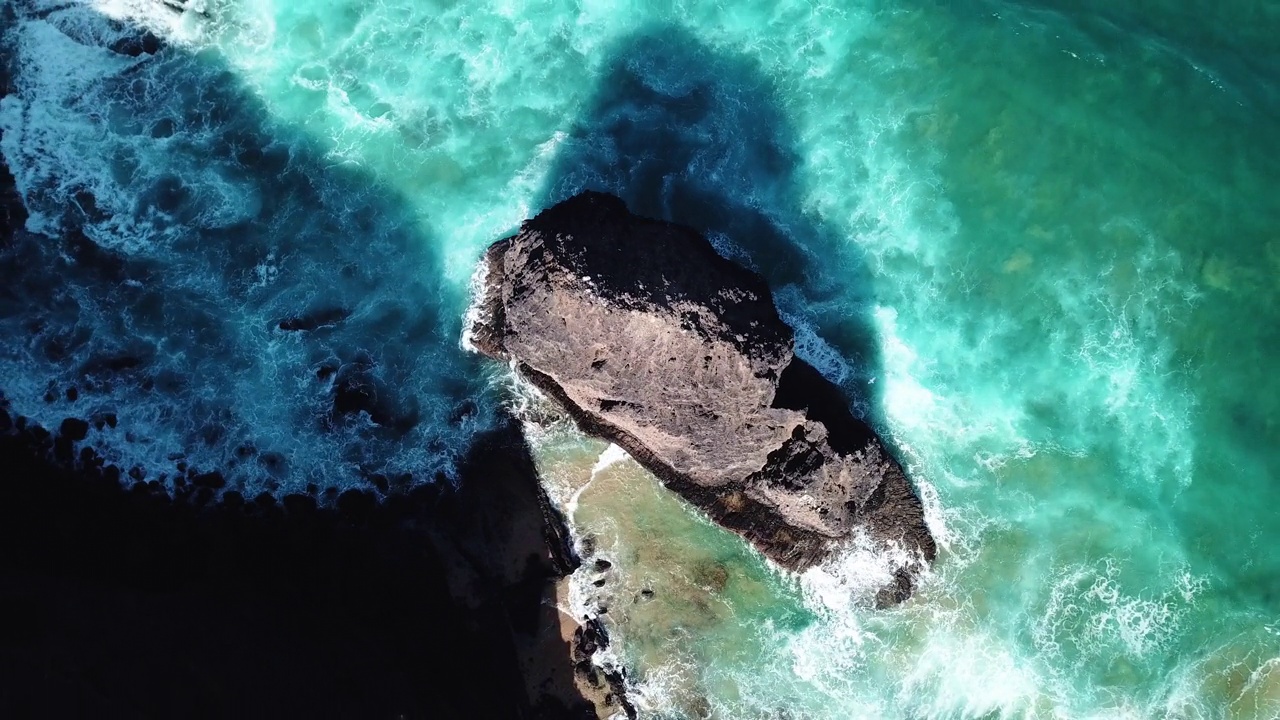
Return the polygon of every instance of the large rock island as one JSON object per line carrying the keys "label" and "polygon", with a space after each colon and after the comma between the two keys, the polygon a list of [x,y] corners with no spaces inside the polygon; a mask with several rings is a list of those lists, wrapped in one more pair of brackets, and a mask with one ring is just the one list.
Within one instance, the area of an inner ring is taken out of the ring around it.
{"label": "large rock island", "polygon": [[901,602],[911,593],[914,572],[937,551],[924,522],[922,505],[900,466],[867,424],[852,416],[840,390],[794,354],[792,330],[779,317],[763,277],[720,256],[706,239],[689,228],[632,215],[619,198],[599,193],[583,193],[527,220],[518,234],[493,244],[484,256],[485,273],[470,342],[489,356],[514,363],[519,373],[564,407],[584,431],[618,444],[664,483],[726,527],[738,532],[778,564],[797,571],[810,567],[863,533],[876,546],[905,548],[889,582],[877,595],[878,604]]}

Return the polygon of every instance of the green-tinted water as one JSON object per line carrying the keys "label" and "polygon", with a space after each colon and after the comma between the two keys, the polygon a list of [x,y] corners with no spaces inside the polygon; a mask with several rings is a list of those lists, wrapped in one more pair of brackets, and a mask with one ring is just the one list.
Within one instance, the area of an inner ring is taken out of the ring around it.
{"label": "green-tinted water", "polygon": [[[614,189],[637,210],[701,226],[769,275],[810,359],[858,394],[918,480],[943,551],[918,596],[901,609],[875,613],[849,600],[877,567],[857,551],[799,579],[776,574],[738,540],[697,518],[626,460],[604,467],[576,499],[575,520],[616,564],[602,589],[622,660],[635,669],[639,705],[658,717],[1092,717],[1271,718],[1280,712],[1280,377],[1276,373],[1280,339],[1280,65],[1280,4],[1267,0],[1191,5],[1175,2],[1014,5],[990,2],[785,3],[517,2],[222,0],[182,19],[137,0],[103,0],[107,12],[140,18],[185,43],[218,51],[281,121],[305,129],[336,162],[357,165],[407,196],[443,258],[440,293],[462,313],[472,266],[481,249],[548,201],[587,185]],[[549,482],[573,489],[589,478],[603,446],[554,430],[539,445]],[[595,602],[595,575],[584,569],[577,599]]]}

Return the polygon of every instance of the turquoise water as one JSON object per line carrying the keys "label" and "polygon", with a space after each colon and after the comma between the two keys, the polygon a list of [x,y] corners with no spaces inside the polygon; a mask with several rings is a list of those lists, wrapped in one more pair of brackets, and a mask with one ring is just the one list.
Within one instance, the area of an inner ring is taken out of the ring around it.
{"label": "turquoise water", "polygon": [[[618,658],[636,670],[638,704],[653,717],[798,718],[1272,718],[1280,713],[1280,442],[1280,199],[1280,2],[1175,3],[827,3],[501,2],[483,8],[454,2],[220,0],[183,15],[141,0],[104,0],[79,8],[20,13],[5,42],[24,49],[17,97],[0,106],[5,158],[34,177],[98,162],[91,150],[122,131],[79,100],[85,89],[125,67],[75,59],[104,14],[144,24],[202,62],[227,69],[264,110],[267,128],[305,137],[314,173],[345,171],[389,196],[433,262],[395,269],[394,283],[422,283],[440,317],[428,364],[408,374],[424,396],[449,398],[475,385],[473,365],[453,355],[475,261],[482,249],[544,205],[588,185],[618,191],[635,210],[692,224],[769,277],[806,358],[849,389],[900,454],[921,489],[942,552],[917,597],[902,608],[877,613],[853,601],[877,570],[875,559],[854,551],[798,579],[776,573],[735,538],[701,521],[625,460],[601,470],[577,499],[574,522],[599,535],[622,580],[607,584]],[[604,448],[560,428],[539,441],[540,462],[553,485],[581,487]],[[35,137],[56,118],[58,141],[23,156],[14,137]],[[100,198],[132,181],[116,172],[91,181]],[[127,227],[114,236],[129,253],[152,236]],[[323,206],[342,220],[345,192]],[[43,187],[31,180],[23,191],[34,206]],[[139,140],[154,164],[171,156]],[[655,590],[652,603],[633,602],[641,586]],[[256,202],[227,189],[224,205]],[[444,449],[464,430],[431,438]]]}

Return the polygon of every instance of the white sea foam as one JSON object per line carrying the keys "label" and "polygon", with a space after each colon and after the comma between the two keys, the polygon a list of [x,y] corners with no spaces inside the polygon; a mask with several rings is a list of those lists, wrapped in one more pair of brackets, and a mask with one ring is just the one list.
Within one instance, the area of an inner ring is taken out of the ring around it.
{"label": "white sea foam", "polygon": [[818,615],[817,623],[793,635],[787,645],[795,675],[826,697],[821,717],[876,716],[937,718],[1035,716],[1052,705],[1047,684],[1034,665],[1004,638],[980,625],[954,578],[958,567],[947,565],[942,576],[927,570],[921,578],[916,599],[886,614],[870,610],[865,601],[893,565],[906,559],[859,547],[801,576],[806,602]]}
{"label": "white sea foam", "polygon": [[836,348],[822,338],[812,317],[813,312],[799,287],[788,286],[774,290],[774,297],[780,317],[794,330],[794,353],[811,365],[830,381],[841,386],[856,374],[855,370]]}
{"label": "white sea foam", "polygon": [[[719,255],[743,266],[759,272],[759,268],[746,250],[736,243],[726,233],[711,231],[705,234],[707,239]],[[777,296],[775,291],[775,301]]]}
{"label": "white sea foam", "polygon": [[892,583],[897,569],[902,568],[924,569],[923,559],[897,545],[883,547],[861,534],[856,534],[848,544],[827,561],[801,574],[801,586],[812,607],[836,611],[846,610],[853,604],[869,605],[878,591]]}
{"label": "white sea foam", "polygon": [[1186,370],[1173,364],[1173,346],[1167,337],[1167,328],[1177,323],[1177,314],[1169,314],[1182,303],[1188,311],[1196,300],[1195,288],[1179,280],[1182,275],[1179,256],[1170,250],[1162,250],[1157,240],[1148,235],[1133,265],[1138,278],[1130,285],[1113,290],[1103,278],[1070,277],[1052,286],[1067,317],[1087,318],[1088,325],[1073,331],[1058,330],[1053,337],[1059,351],[1068,350],[1075,343],[1075,354],[1085,372],[1082,385],[1103,390],[1095,395],[1099,410],[1116,423],[1118,440],[1132,459],[1128,466],[1143,472],[1146,481],[1156,484],[1170,477],[1182,487],[1189,483],[1196,443],[1192,427],[1195,399],[1185,385],[1188,380]]}
{"label": "white sea foam", "polygon": [[1128,592],[1124,586],[1118,562],[1110,558],[1093,565],[1073,565],[1056,573],[1043,611],[1032,627],[1032,636],[1037,648],[1048,657],[1057,659],[1056,668],[1082,657],[1125,655],[1136,660],[1160,649],[1179,633],[1181,621],[1193,604],[1206,582],[1184,570],[1176,574],[1173,583],[1156,594]]}
{"label": "white sea foam", "polygon": [[479,352],[473,342],[475,325],[480,321],[484,305],[487,300],[488,286],[487,280],[489,271],[487,263],[482,260],[477,262],[469,284],[469,295],[471,299],[463,318],[463,325],[459,343],[461,348],[469,352]]}
{"label": "white sea foam", "polygon": [[933,718],[964,717],[1034,717],[1039,706],[1043,707],[1045,695],[1041,678],[1007,643],[994,634],[947,624],[948,618],[934,617],[931,622],[943,621],[929,636],[897,691],[897,701],[921,716]]}
{"label": "white sea foam", "polygon": [[[1012,380],[1012,371],[989,387],[974,381],[991,375],[990,356],[1009,356],[998,347],[1018,325],[1010,318],[996,316],[980,322],[977,338],[956,331],[960,324],[926,278],[946,263],[956,222],[935,209],[925,225],[915,207],[933,186],[902,178],[902,168],[892,160],[892,145],[878,135],[868,159],[892,168],[873,180],[850,224],[863,228],[857,239],[869,249],[874,267],[891,288],[910,288],[908,293],[887,296],[872,314],[881,338],[883,369],[879,380],[889,426],[925,501],[927,519],[942,549],[940,577],[929,573],[922,602],[935,602],[961,590],[950,581],[977,557],[987,522],[973,505],[955,503],[966,489],[985,487],[985,474],[998,472],[1012,460],[1025,461],[1044,451],[1063,452],[1058,444],[1031,441],[1032,423],[1024,409],[1031,387]],[[1078,690],[1057,679],[1043,662],[1027,656],[1013,642],[976,624],[973,613],[962,604],[954,610],[936,610],[910,624],[921,645],[891,663],[901,662],[900,693],[881,707],[895,716],[907,711],[923,717],[1070,716]],[[793,642],[796,672],[845,702],[866,692],[832,684],[825,678],[866,674],[869,653],[881,652],[881,626],[847,605],[880,569],[871,558],[854,556],[805,578],[806,598],[820,612],[821,622]],[[1063,608],[1087,601],[1095,608],[1066,637],[1093,637],[1098,646],[1113,645],[1142,657],[1169,640],[1186,605],[1170,598],[1126,595],[1105,575],[1080,588],[1047,615],[1075,612]],[[1157,363],[1152,372],[1118,385],[1100,401],[1100,408],[1127,413],[1129,392],[1160,376]],[[1111,359],[1113,363],[1145,357],[1151,338],[1142,338]],[[943,507],[942,493],[952,496],[952,507]],[[955,459],[972,456],[971,470]],[[940,489],[926,479],[927,475],[943,482]]]}
{"label": "white sea foam", "polygon": [[[94,95],[103,77],[128,67],[131,63],[102,48],[86,46],[76,42],[54,25],[57,15],[43,20],[21,20],[5,37],[14,47],[14,57],[23,70],[16,79],[20,92],[5,98],[0,109],[0,126],[4,131],[4,153],[20,193],[26,196],[56,192],[60,186],[87,187],[109,198],[119,198],[119,193],[110,193],[115,184],[100,163],[83,162],[98,149],[85,141],[86,132],[98,135],[92,121],[62,107],[70,100]],[[52,233],[59,229],[61,221],[38,204],[30,203],[36,207],[28,222],[28,228],[36,232]]]}
{"label": "white sea foam", "polygon": [[596,463],[592,469],[592,477],[615,464],[631,459],[631,457],[624,449],[617,445],[611,443],[600,455]]}
{"label": "white sea foam", "polygon": [[186,10],[182,10],[162,0],[81,0],[84,5],[105,16],[145,28],[168,41],[188,45],[194,45],[206,40],[209,20],[209,9],[205,0],[174,0]]}

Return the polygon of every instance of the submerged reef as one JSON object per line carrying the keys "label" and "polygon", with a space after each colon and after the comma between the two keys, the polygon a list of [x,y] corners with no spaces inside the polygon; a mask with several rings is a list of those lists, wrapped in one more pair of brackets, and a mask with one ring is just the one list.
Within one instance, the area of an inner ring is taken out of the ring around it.
{"label": "submerged reef", "polygon": [[669,487],[786,568],[803,571],[864,534],[874,546],[905,548],[893,581],[876,596],[880,606],[901,602],[910,595],[915,571],[937,553],[920,501],[899,465],[869,425],[853,416],[839,389],[794,354],[793,331],[779,316],[766,283],[758,274],[720,256],[706,239],[689,228],[633,215],[619,198],[586,191],[527,220],[518,234],[491,245],[484,258],[484,281],[470,340],[483,354],[514,363],[519,373],[562,405],[584,431],[618,444]]}

